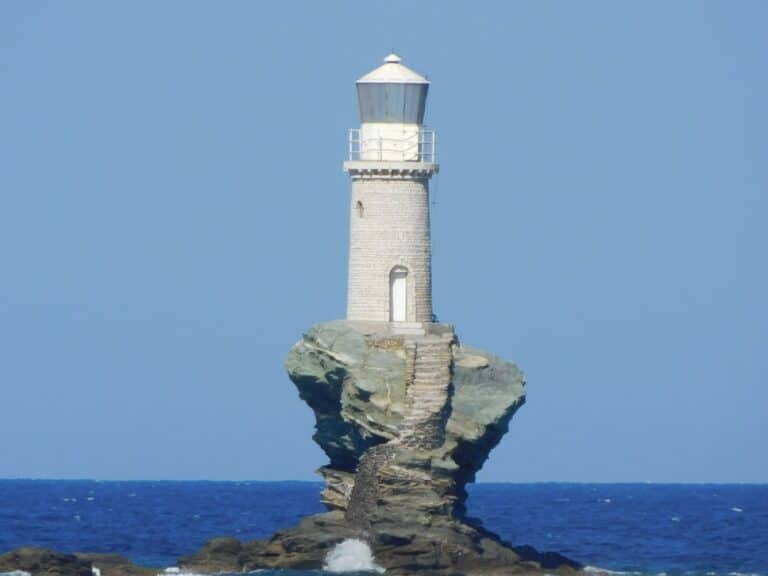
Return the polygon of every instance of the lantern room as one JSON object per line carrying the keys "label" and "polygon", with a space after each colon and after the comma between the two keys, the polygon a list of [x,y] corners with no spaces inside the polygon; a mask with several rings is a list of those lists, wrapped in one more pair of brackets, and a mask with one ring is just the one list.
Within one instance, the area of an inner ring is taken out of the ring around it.
{"label": "lantern room", "polygon": [[390,53],[381,66],[361,77],[356,83],[361,125],[359,129],[353,129],[350,134],[350,160],[397,162],[407,161],[434,162],[434,134],[423,127],[429,82],[426,78],[405,66],[398,55]]}
{"label": "lantern room", "polygon": [[394,123],[423,125],[426,100],[429,84],[428,80],[402,64],[401,58],[393,53],[386,57],[383,65],[357,80],[357,90],[361,123]]}

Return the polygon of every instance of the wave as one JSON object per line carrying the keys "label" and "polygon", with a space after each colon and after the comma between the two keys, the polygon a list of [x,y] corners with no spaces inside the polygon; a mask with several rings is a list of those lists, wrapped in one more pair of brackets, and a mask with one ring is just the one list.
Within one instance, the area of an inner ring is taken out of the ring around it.
{"label": "wave", "polygon": [[643,572],[631,571],[621,571],[611,570],[594,566],[586,566],[582,569],[585,572],[598,575],[621,576],[640,576]]}
{"label": "wave", "polygon": [[367,543],[358,539],[346,539],[334,547],[328,554],[323,569],[330,572],[360,572],[365,571],[382,573],[386,570],[376,564],[371,549]]}
{"label": "wave", "polygon": [[177,567],[166,567],[163,572],[157,574],[157,576],[207,576],[209,575],[188,571],[184,571]]}
{"label": "wave", "polygon": [[[664,571],[659,572],[657,571],[648,572],[638,571],[621,571],[606,569],[594,566],[584,566],[583,572],[597,576],[669,576],[669,573]],[[758,572],[750,572],[746,573],[740,572],[723,572],[721,573],[709,571],[705,572],[693,571],[689,571],[682,573],[686,576],[768,576]],[[676,572],[672,572],[674,575]]]}

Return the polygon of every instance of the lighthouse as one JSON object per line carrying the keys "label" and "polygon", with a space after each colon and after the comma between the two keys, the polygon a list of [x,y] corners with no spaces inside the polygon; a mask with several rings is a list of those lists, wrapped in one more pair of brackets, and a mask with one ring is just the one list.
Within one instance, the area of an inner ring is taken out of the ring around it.
{"label": "lighthouse", "polygon": [[351,177],[350,226],[347,319],[353,321],[389,322],[395,332],[418,333],[433,320],[432,300],[429,180],[439,169],[435,153],[435,133],[423,126],[429,80],[405,66],[399,56],[393,53],[387,56],[381,66],[361,77],[356,83],[361,127],[350,129],[347,157],[343,168]]}

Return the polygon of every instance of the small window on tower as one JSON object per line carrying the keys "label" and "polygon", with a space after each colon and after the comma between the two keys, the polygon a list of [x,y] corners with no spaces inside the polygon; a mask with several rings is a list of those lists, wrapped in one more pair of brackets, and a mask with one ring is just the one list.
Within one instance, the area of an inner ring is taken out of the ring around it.
{"label": "small window on tower", "polygon": [[362,218],[364,215],[364,207],[361,201],[357,201],[356,206],[358,217]]}

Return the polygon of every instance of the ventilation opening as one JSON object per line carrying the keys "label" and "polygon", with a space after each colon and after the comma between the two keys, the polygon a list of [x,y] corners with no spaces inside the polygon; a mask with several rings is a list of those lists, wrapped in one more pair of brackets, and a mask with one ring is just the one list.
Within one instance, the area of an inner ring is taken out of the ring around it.
{"label": "ventilation opening", "polygon": [[360,219],[364,216],[364,207],[361,201],[357,201],[356,206],[357,214]]}

